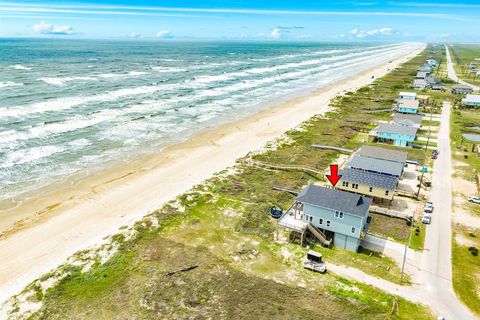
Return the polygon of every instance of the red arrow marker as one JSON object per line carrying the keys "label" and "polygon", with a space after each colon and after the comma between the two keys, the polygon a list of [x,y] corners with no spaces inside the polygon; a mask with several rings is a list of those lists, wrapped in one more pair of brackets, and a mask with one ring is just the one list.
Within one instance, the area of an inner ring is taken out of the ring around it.
{"label": "red arrow marker", "polygon": [[333,186],[334,188],[336,184],[337,184],[341,177],[341,175],[338,175],[338,165],[336,164],[331,164],[330,167],[331,174],[326,176],[330,182]]}

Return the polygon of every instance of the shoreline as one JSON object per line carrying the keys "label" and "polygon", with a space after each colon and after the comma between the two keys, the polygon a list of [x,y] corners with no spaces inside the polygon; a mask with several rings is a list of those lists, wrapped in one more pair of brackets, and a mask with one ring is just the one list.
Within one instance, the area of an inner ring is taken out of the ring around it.
{"label": "shoreline", "polygon": [[[60,264],[71,254],[95,244],[107,235],[117,232],[119,227],[134,222],[163,204],[208,178],[214,173],[234,164],[235,160],[251,151],[260,149],[268,142],[315,115],[329,111],[328,103],[331,98],[346,91],[352,91],[373,81],[372,74],[377,78],[383,76],[387,71],[406,61],[424,49],[424,44],[421,48],[395,60],[372,68],[344,80],[312,92],[310,95],[293,99],[235,122],[226,124],[214,129],[209,129],[182,143],[167,147],[158,155],[148,156],[121,168],[113,168],[102,174],[102,179],[86,179],[67,191],[61,190],[48,195],[47,199],[40,198],[20,206],[22,210],[37,211],[36,208],[46,208],[45,212],[28,225],[20,226],[0,238],[0,281],[3,290],[0,294],[0,303],[20,290],[27,284]],[[59,198],[68,200],[58,201]]]}

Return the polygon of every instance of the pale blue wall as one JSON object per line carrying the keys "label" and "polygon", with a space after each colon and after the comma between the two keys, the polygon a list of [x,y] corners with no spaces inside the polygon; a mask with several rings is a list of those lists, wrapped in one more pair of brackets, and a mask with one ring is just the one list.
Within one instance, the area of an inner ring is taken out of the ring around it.
{"label": "pale blue wall", "polygon": [[403,113],[416,114],[418,110],[417,108],[400,107],[397,107],[397,111],[401,113]]}
{"label": "pale blue wall", "polygon": [[348,236],[343,234],[337,233],[335,233],[334,240],[334,242],[335,246],[344,249],[352,251],[357,252],[360,244],[360,239]]}
{"label": "pale blue wall", "polygon": [[[307,204],[304,204],[303,210],[304,214],[303,219],[307,222],[311,222],[315,227],[335,232],[334,241],[334,245],[337,246],[337,239],[339,239],[339,247],[354,251],[356,251],[360,242],[360,238],[361,232],[367,230],[366,222],[366,218],[358,217],[360,216],[351,215],[345,212],[343,214],[343,218],[335,218],[335,211]],[[351,232],[351,227],[355,227],[355,233]],[[330,226],[327,226],[327,220],[330,220]],[[320,219],[323,219],[323,224],[320,224]]]}
{"label": "pale blue wall", "polygon": [[415,140],[415,136],[403,135],[404,134],[394,133],[390,133],[377,131],[377,138],[381,138],[386,139],[393,140],[395,146],[407,146],[407,145]]}

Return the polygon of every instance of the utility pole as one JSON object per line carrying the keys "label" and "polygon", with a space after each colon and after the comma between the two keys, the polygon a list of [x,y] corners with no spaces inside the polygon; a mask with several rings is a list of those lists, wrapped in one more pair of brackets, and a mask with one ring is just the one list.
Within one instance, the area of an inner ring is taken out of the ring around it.
{"label": "utility pole", "polygon": [[415,219],[415,212],[417,211],[413,211],[413,214],[412,219],[410,223],[408,238],[407,242],[405,244],[403,260],[402,265],[401,274],[400,285],[403,281],[405,264],[406,262],[406,256],[409,245],[410,247],[412,229]]}

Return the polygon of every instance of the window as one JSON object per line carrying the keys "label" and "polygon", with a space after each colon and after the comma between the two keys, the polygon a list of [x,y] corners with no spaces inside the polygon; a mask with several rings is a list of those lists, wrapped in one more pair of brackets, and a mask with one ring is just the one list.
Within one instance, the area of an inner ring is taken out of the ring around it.
{"label": "window", "polygon": [[323,225],[323,220],[321,217],[319,220],[319,224],[322,225]]}
{"label": "window", "polygon": [[390,195],[389,194],[389,190],[386,190],[385,193],[386,196]]}
{"label": "window", "polygon": [[342,219],[343,219],[343,212],[340,212],[339,214],[339,218]]}
{"label": "window", "polygon": [[358,189],[358,184],[352,183],[352,188],[354,189]]}
{"label": "window", "polygon": [[354,227],[351,228],[351,233],[354,234],[356,230],[356,228]]}
{"label": "window", "polygon": [[326,222],[326,226],[329,227],[330,225],[330,220],[327,220]]}
{"label": "window", "polygon": [[311,222],[313,221],[313,217],[311,215],[309,218],[310,223]]}
{"label": "window", "polygon": [[372,192],[373,191],[373,187],[369,187],[369,192]]}
{"label": "window", "polygon": [[348,187],[349,186],[349,182],[345,182],[345,186]]}

